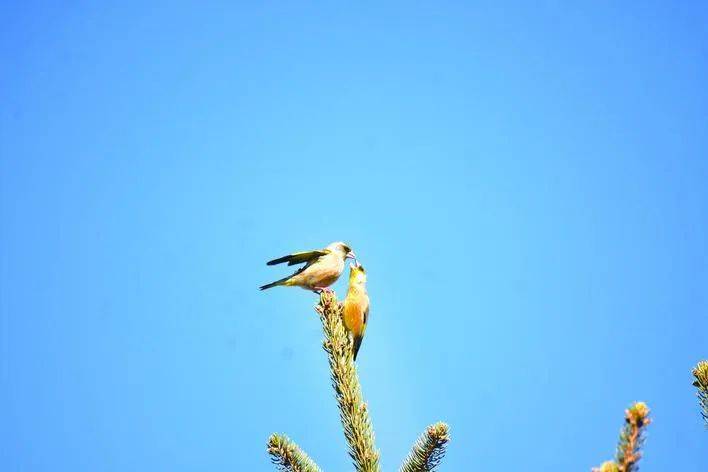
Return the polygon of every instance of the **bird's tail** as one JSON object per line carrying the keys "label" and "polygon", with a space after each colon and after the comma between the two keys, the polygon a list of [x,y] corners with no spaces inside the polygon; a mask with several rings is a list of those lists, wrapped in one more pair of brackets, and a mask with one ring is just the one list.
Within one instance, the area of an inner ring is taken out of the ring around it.
{"label": "bird's tail", "polygon": [[275,281],[271,283],[266,284],[258,288],[262,291],[263,290],[264,290],[277,286],[287,285],[288,280],[292,277],[285,277],[283,278]]}
{"label": "bird's tail", "polygon": [[363,340],[363,336],[354,336],[353,339],[353,359],[356,361],[359,349],[360,349]]}

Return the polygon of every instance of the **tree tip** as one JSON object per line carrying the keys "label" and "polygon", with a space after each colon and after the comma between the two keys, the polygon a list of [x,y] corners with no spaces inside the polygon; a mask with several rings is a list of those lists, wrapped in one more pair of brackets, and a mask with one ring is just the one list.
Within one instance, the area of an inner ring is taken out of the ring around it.
{"label": "tree tip", "polygon": [[442,422],[438,422],[427,427],[427,432],[431,437],[436,439],[439,442],[449,442],[449,427],[446,423]]}
{"label": "tree tip", "polygon": [[696,380],[693,385],[697,387],[704,386],[704,388],[708,388],[708,360],[702,360],[696,365],[692,372]]}
{"label": "tree tip", "polygon": [[640,427],[650,422],[649,416],[650,410],[646,403],[642,402],[635,402],[631,407],[627,409],[625,413],[626,421],[631,424],[635,424]]}

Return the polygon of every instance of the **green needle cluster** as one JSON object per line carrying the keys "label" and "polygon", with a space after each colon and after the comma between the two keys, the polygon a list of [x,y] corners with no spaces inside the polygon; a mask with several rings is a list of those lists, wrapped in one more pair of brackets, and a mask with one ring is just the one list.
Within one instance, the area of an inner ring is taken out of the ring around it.
{"label": "green needle cluster", "polygon": [[692,372],[695,379],[693,384],[697,389],[697,395],[699,400],[699,404],[701,408],[701,413],[708,427],[708,361],[704,360],[698,363]]}
{"label": "green needle cluster", "polygon": [[638,469],[638,462],[641,457],[640,449],[643,445],[645,429],[651,422],[649,415],[650,411],[647,405],[642,402],[636,402],[625,411],[625,423],[620,434],[615,461],[608,461],[604,463],[598,468],[594,468],[592,472],[636,472]]}

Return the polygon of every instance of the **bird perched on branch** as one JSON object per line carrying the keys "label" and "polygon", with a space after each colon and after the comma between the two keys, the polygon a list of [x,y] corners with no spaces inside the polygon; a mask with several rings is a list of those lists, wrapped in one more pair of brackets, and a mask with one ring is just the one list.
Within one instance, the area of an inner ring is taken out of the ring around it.
{"label": "bird perched on branch", "polygon": [[356,262],[350,266],[349,289],[344,303],[343,316],[345,326],[352,335],[353,339],[353,355],[355,361],[363,339],[367,324],[369,312],[369,298],[366,289],[367,276],[363,266]]}
{"label": "bird perched on branch", "polygon": [[292,254],[269,261],[266,265],[274,265],[287,262],[289,266],[304,263],[307,264],[291,275],[260,287],[263,290],[277,286],[297,286],[307,290],[318,292],[325,290],[336,281],[344,270],[345,260],[348,258],[355,259],[355,254],[349,246],[342,242],[333,242],[323,249]]}

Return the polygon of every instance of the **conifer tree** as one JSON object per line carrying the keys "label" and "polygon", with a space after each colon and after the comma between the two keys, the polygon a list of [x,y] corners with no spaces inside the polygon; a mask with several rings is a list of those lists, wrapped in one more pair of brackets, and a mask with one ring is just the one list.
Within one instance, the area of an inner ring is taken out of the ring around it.
{"label": "conifer tree", "polygon": [[[373,430],[367,406],[363,398],[355,364],[353,359],[352,340],[345,329],[342,318],[342,305],[338,302],[334,293],[325,291],[321,294],[319,303],[315,308],[320,317],[325,337],[323,347],[328,357],[332,385],[334,389],[349,454],[356,472],[380,472],[379,453],[375,446]],[[437,423],[428,427],[415,444],[412,450],[401,466],[400,472],[429,472],[435,470],[444,455],[446,446],[449,440],[448,427],[445,423]],[[272,461],[280,470],[290,472],[321,472],[318,466],[293,442],[285,436],[274,434],[269,439],[267,449]]]}

